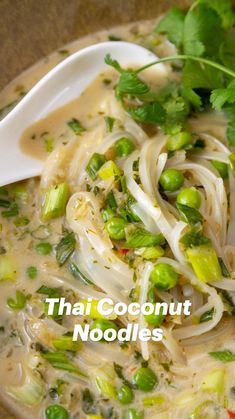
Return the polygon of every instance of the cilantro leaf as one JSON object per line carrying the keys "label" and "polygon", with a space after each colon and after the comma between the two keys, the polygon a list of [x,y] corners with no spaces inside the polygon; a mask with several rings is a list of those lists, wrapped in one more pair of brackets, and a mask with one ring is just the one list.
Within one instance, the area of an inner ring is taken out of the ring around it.
{"label": "cilantro leaf", "polygon": [[210,243],[210,239],[208,237],[204,236],[201,230],[197,230],[192,228],[189,232],[185,233],[180,240],[180,244],[181,243],[187,248],[192,248],[195,246],[199,246]]}
{"label": "cilantro leaf", "polygon": [[[195,7],[191,8],[187,14],[185,18],[184,25],[183,44],[184,48],[184,53],[188,55],[200,56],[205,55],[211,57],[216,57],[218,54],[218,45],[222,42],[224,34],[221,24],[221,20],[217,13],[212,9],[208,8],[206,5],[202,4],[196,5],[195,3]],[[215,40],[215,33],[216,35],[216,43]]]}
{"label": "cilantro leaf", "polygon": [[149,86],[138,77],[135,71],[129,70],[125,70],[122,72],[116,87],[117,96],[120,97],[124,95],[130,94],[131,95],[141,95],[146,93],[150,91]]}
{"label": "cilantro leaf", "polygon": [[168,39],[179,48],[182,43],[183,37],[184,20],[185,16],[183,12],[176,7],[174,7],[168,11],[160,21],[157,25],[154,30],[159,33],[164,33],[168,35]]}
{"label": "cilantro leaf", "polygon": [[106,54],[106,55],[104,60],[107,65],[111,66],[115,69],[120,73],[122,73],[123,69],[122,68],[118,62],[117,60],[113,59],[112,58],[110,54]]}
{"label": "cilantro leaf", "polygon": [[215,110],[220,111],[226,102],[229,103],[234,103],[235,101],[235,80],[234,80],[225,88],[221,88],[213,90],[211,94],[210,99],[212,106]]}
{"label": "cilantro leaf", "polygon": [[166,116],[166,112],[162,105],[161,104],[157,102],[152,102],[154,103],[148,103],[141,106],[135,109],[133,108],[126,108],[126,110],[130,115],[132,118],[140,122],[144,123],[148,123],[161,125],[164,124]]}
{"label": "cilantro leaf", "polygon": [[184,99],[180,96],[176,96],[178,97],[172,97],[167,100],[163,105],[164,108],[166,112],[166,117],[165,122],[162,128],[163,128],[165,133],[169,134],[174,135],[181,131],[189,111],[188,105]]}
{"label": "cilantro leaf", "polygon": [[235,33],[232,29],[226,33],[226,34],[223,42],[220,47],[220,53],[219,55],[220,59],[224,65],[233,70],[235,70]]}
{"label": "cilantro leaf", "polygon": [[230,104],[232,105],[226,105],[223,109],[223,110],[228,121],[228,126],[226,131],[226,135],[230,146],[235,146],[235,104]]}
{"label": "cilantro leaf", "polygon": [[200,0],[200,3],[204,3],[205,4],[210,8],[216,11],[217,15],[218,14],[221,19],[223,28],[228,29],[233,26],[234,22],[234,14],[232,8],[232,4],[230,0]]}
{"label": "cilantro leaf", "polygon": [[234,362],[235,360],[235,354],[229,350],[223,350],[225,351],[221,351],[209,352],[209,355],[218,360],[222,362]]}
{"label": "cilantro leaf", "polygon": [[197,63],[187,60],[184,66],[183,71],[183,94],[195,107],[199,107],[201,104],[201,97],[193,90],[200,88],[209,90],[218,88],[223,87],[223,80],[221,72],[209,66],[205,65],[201,63]]}
{"label": "cilantro leaf", "polygon": [[193,226],[194,226],[199,223],[202,223],[203,219],[202,215],[201,214],[197,209],[189,207],[188,206],[177,203],[176,206],[181,215],[183,220]]}

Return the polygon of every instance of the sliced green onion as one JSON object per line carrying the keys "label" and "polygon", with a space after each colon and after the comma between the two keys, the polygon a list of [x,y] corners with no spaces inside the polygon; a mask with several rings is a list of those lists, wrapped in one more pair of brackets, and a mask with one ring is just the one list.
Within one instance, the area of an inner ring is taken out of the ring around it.
{"label": "sliced green onion", "polygon": [[109,208],[105,208],[107,209],[102,210],[101,214],[104,222],[108,221],[111,218],[115,216],[115,211],[114,213],[113,209]]}
{"label": "sliced green onion", "polygon": [[40,242],[42,243],[38,243],[35,247],[36,251],[41,255],[49,255],[52,251],[52,245],[50,243],[46,242]]}
{"label": "sliced green onion", "polygon": [[66,207],[69,197],[69,188],[68,183],[64,182],[53,187],[47,192],[43,206],[42,211],[42,217],[44,221],[47,221],[53,218],[59,217],[63,215],[64,215]]}
{"label": "sliced green onion", "polygon": [[84,377],[88,377],[85,373],[81,371],[79,367],[72,363],[68,357],[64,354],[60,352],[48,352],[44,353],[41,353],[42,358],[43,358],[51,364],[54,368],[67,371],[73,374],[76,374]]}
{"label": "sliced green onion", "polygon": [[146,407],[154,406],[163,404],[164,403],[166,399],[165,399],[164,395],[160,394],[159,395],[155,395],[143,398],[143,406]]}
{"label": "sliced green onion", "polygon": [[15,300],[12,298],[8,298],[7,301],[7,305],[13,310],[20,310],[24,308],[26,304],[26,300],[27,301],[26,297],[22,292],[17,290],[16,293],[16,300]]}
{"label": "sliced green onion", "polygon": [[109,208],[114,209],[118,208],[117,207],[117,204],[113,191],[110,191],[107,196],[106,198],[106,202]]}
{"label": "sliced green onion", "polygon": [[156,259],[163,256],[164,254],[164,249],[160,246],[157,246],[153,247],[149,247],[143,248],[143,251],[141,253],[142,258],[148,260]]}
{"label": "sliced green onion", "polygon": [[2,211],[2,213],[1,213],[4,218],[8,218],[17,216],[19,214],[19,210],[18,206],[16,202],[12,202],[8,210]]}
{"label": "sliced green onion", "polygon": [[98,171],[99,178],[100,177],[102,180],[106,180],[112,178],[117,179],[121,174],[122,173],[118,166],[111,160],[110,160],[106,162],[105,162]]}
{"label": "sliced green onion", "polygon": [[95,380],[98,388],[102,394],[102,395],[107,396],[113,399],[117,399],[117,393],[115,388],[110,381],[109,381],[101,376],[97,376]]}
{"label": "sliced green onion", "polygon": [[12,194],[18,199],[20,199],[22,201],[26,201],[28,197],[29,194],[28,189],[25,183],[26,182],[20,182],[15,184],[14,184],[11,189]]}
{"label": "sliced green onion", "polygon": [[191,135],[189,132],[180,132],[180,133],[169,137],[166,145],[168,150],[170,151],[174,151],[179,150],[185,148],[187,148],[191,143],[192,136]]}
{"label": "sliced green onion", "polygon": [[73,131],[76,135],[81,135],[81,133],[85,131],[85,129],[81,124],[79,120],[75,118],[72,118],[71,120],[67,122],[67,124]]}
{"label": "sliced green onion", "polygon": [[123,247],[126,248],[132,248],[151,247],[162,244],[166,241],[161,233],[157,234],[153,234],[141,228],[138,228],[132,232],[129,236],[127,241],[124,243]]}
{"label": "sliced green onion", "polygon": [[0,207],[7,208],[9,208],[11,204],[11,201],[3,199],[0,199]]}
{"label": "sliced green onion", "polygon": [[30,407],[38,405],[42,400],[45,394],[44,386],[42,380],[34,375],[31,371],[26,371],[25,378],[23,384],[19,386],[6,386],[6,393],[15,399],[22,404]]}
{"label": "sliced green onion", "polygon": [[104,119],[105,120],[106,128],[108,132],[112,132],[114,123],[115,122],[115,118],[113,118],[109,116],[105,116]]}
{"label": "sliced green onion", "polygon": [[76,241],[75,236],[73,232],[70,232],[60,240],[60,241],[56,247],[56,259],[59,265],[60,266],[65,265],[63,264],[67,261],[74,251],[76,246]]}
{"label": "sliced green onion", "polygon": [[186,253],[187,257],[192,266],[195,273],[200,280],[204,282],[207,282],[219,280],[222,278],[222,274],[219,262],[218,261],[217,255],[215,251],[212,246],[206,245],[203,245],[192,248],[187,248]]}
{"label": "sliced green onion", "polygon": [[225,382],[225,370],[222,368],[218,368],[211,371],[204,377],[200,387],[202,391],[220,393],[222,394],[224,392]]}
{"label": "sliced green onion", "polygon": [[15,281],[16,277],[16,265],[14,260],[12,257],[5,254],[1,254],[3,255],[0,255],[0,281],[4,281],[7,280],[11,281]]}
{"label": "sliced green onion", "polygon": [[115,142],[115,147],[116,155],[119,157],[125,157],[132,153],[134,151],[135,147],[134,143],[133,142],[130,138],[124,137],[121,138]]}
{"label": "sliced green onion", "polygon": [[92,180],[94,180],[96,179],[98,170],[99,170],[106,161],[106,157],[102,154],[96,153],[94,153],[90,159],[86,167],[86,171]]}
{"label": "sliced green onion", "polygon": [[55,349],[56,349],[59,351],[64,351],[77,352],[82,346],[82,342],[80,341],[74,341],[72,340],[72,336],[69,334],[65,335],[53,340],[52,343]]}
{"label": "sliced green onion", "polygon": [[22,227],[27,225],[31,222],[30,221],[27,217],[21,217],[17,218],[14,222],[15,226],[18,227]]}
{"label": "sliced green onion", "polygon": [[131,408],[129,409],[124,411],[124,413],[122,417],[122,419],[142,419],[143,417],[143,415],[137,412],[137,410],[133,408]]}

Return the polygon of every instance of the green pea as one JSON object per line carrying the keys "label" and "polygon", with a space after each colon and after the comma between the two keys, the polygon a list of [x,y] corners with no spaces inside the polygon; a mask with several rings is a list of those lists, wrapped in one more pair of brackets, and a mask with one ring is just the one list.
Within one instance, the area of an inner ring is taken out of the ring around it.
{"label": "green pea", "polygon": [[127,222],[127,221],[122,218],[118,217],[111,217],[105,224],[105,228],[111,238],[116,240],[120,240],[125,239],[125,229],[128,223]]}
{"label": "green pea", "polygon": [[160,181],[159,179],[160,184],[164,190],[173,192],[174,191],[178,190],[183,184],[184,182],[184,177],[182,173],[179,170],[173,169],[170,168],[163,171],[160,177]]}
{"label": "green pea", "polygon": [[134,380],[134,384],[136,384],[139,390],[141,390],[145,392],[152,391],[157,383],[158,379],[154,372],[148,367],[142,367],[138,369],[134,375],[133,382]]}
{"label": "green pea", "polygon": [[120,157],[125,157],[132,153],[132,152],[135,148],[135,146],[132,140],[128,138],[124,137],[121,138],[115,142],[115,151],[117,156]]}
{"label": "green pea", "polygon": [[38,271],[37,273],[37,268],[34,266],[29,266],[26,270],[26,272],[27,276],[31,279],[35,279],[37,277]]}
{"label": "green pea", "polygon": [[20,310],[24,308],[26,304],[26,297],[22,292],[17,290],[16,293],[16,300],[15,300],[12,298],[8,298],[7,301],[7,305],[13,310]]}
{"label": "green pea", "polygon": [[142,414],[138,413],[135,408],[131,408],[127,410],[123,413],[122,419],[142,419]]}
{"label": "green pea", "polygon": [[101,168],[106,161],[106,157],[103,155],[98,153],[94,153],[91,157],[86,167],[86,171],[92,180],[94,180],[96,179],[98,170]]}
{"label": "green pea", "polygon": [[158,327],[161,325],[164,320],[165,317],[162,312],[164,312],[163,311],[162,307],[159,313],[159,314],[148,314],[144,316],[146,321],[148,324],[153,326]]}
{"label": "green pea", "polygon": [[51,253],[52,249],[52,245],[50,243],[46,242],[41,242],[43,243],[38,243],[35,247],[36,250],[39,254],[44,255],[49,255]]}
{"label": "green pea", "polygon": [[69,417],[68,411],[62,406],[57,404],[55,404],[47,407],[45,411],[46,419],[68,419]]}
{"label": "green pea", "polygon": [[150,279],[154,284],[157,288],[164,290],[168,290],[172,288],[177,284],[178,280],[178,275],[177,273],[172,266],[166,263],[160,263],[156,265],[155,265],[152,270],[150,275]]}
{"label": "green pea", "polygon": [[228,165],[226,163],[215,160],[212,160],[211,162],[214,167],[216,168],[219,173],[221,177],[222,178],[224,179],[228,177]]}
{"label": "green pea", "polygon": [[132,390],[128,385],[124,384],[120,387],[120,388],[118,392],[118,399],[120,402],[121,403],[125,405],[126,404],[128,404],[132,402],[134,398],[134,395]]}
{"label": "green pea", "polygon": [[185,205],[192,208],[199,209],[201,204],[201,196],[199,192],[193,187],[189,188],[186,188],[179,192],[179,193],[177,196],[177,203],[184,205]]}
{"label": "green pea", "polygon": [[191,134],[188,132],[180,132],[179,134],[173,135],[168,138],[166,146],[169,151],[174,151],[182,149],[187,147],[191,142]]}
{"label": "green pea", "polygon": [[92,324],[90,328],[91,330],[96,328],[102,330],[100,331],[104,332],[108,329],[116,329],[114,330],[118,331],[118,328],[116,324],[112,321],[104,319],[96,319]]}

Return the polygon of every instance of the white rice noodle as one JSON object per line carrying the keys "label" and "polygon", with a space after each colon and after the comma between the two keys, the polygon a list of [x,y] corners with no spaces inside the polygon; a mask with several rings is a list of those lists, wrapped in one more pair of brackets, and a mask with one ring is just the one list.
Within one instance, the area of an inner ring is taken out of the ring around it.
{"label": "white rice noodle", "polygon": [[[204,217],[207,221],[217,233],[221,243],[222,241],[222,235],[223,221],[227,215],[226,209],[227,207],[226,196],[225,189],[223,193],[218,192],[218,188],[217,183],[220,183],[220,179],[208,168],[208,164],[205,160],[201,159],[194,162],[186,162],[176,167],[180,168],[178,169],[191,171],[196,179],[198,179],[204,188],[206,195],[206,214],[204,214]],[[224,188],[224,186],[220,184],[219,189]],[[223,198],[220,196],[223,195]]]}
{"label": "white rice noodle", "polygon": [[40,188],[43,190],[47,189],[51,186],[62,181],[67,177],[67,173],[70,162],[75,151],[78,145],[76,139],[71,140],[65,145],[60,145],[55,148],[50,154],[46,160],[44,166],[41,177]]}
{"label": "white rice noodle", "polygon": [[168,159],[166,163],[166,168],[171,168],[176,166],[177,165],[181,164],[185,161],[186,157],[186,151],[184,150],[180,150],[175,153],[173,157],[169,158]]}
{"label": "white rice noodle", "polygon": [[[230,206],[229,216],[228,233],[227,244],[231,246],[235,246],[235,179],[231,170],[230,168],[229,173],[229,180],[230,196],[229,200]],[[235,260],[234,263],[235,265]]]}
{"label": "white rice noodle", "polygon": [[210,160],[217,160],[224,163],[229,164],[229,160],[228,155],[223,152],[210,151],[204,150],[206,151],[197,152],[197,156],[198,158],[202,158]]}
{"label": "white rice noodle", "polygon": [[162,343],[169,352],[172,358],[172,360],[180,364],[186,365],[186,358],[179,344],[172,334],[172,330],[170,330],[162,326],[161,327],[163,331],[163,338]]}
{"label": "white rice noodle", "polygon": [[175,268],[177,272],[181,273],[185,278],[188,278],[189,282],[195,287],[203,292],[209,294],[208,301],[212,307],[214,307],[215,311],[212,319],[207,322],[196,325],[192,325],[184,327],[179,327],[173,331],[174,336],[178,339],[185,339],[193,336],[197,336],[203,333],[207,332],[217,325],[222,317],[224,308],[221,299],[217,293],[216,290],[199,280],[194,274],[189,267],[184,266],[170,258],[163,257],[158,259],[158,263],[168,263]]}
{"label": "white rice noodle", "polygon": [[[148,288],[150,272],[151,272],[153,265],[151,262],[146,262],[145,266],[141,275],[139,285],[140,283],[140,294],[139,301],[141,307],[147,300]],[[141,339],[140,344],[142,355],[145,360],[149,360],[149,352],[148,345],[147,341],[142,341]],[[143,314],[141,313],[139,316],[139,328],[142,329],[146,327],[146,324],[145,319]]]}
{"label": "white rice noodle", "polygon": [[124,122],[124,127],[126,131],[132,135],[132,137],[136,139],[139,144],[141,144],[148,140],[148,137],[144,130],[131,118],[130,118],[128,114],[126,112]]}
{"label": "white rice noodle", "polygon": [[214,281],[209,284],[217,288],[229,291],[235,291],[235,280],[233,279],[224,278],[218,281]]}
{"label": "white rice noodle", "polygon": [[207,144],[214,146],[211,148],[216,149],[221,152],[226,154],[226,155],[230,154],[230,150],[219,140],[214,136],[210,135],[212,134],[204,133],[200,133],[200,136],[201,138],[206,140]]}

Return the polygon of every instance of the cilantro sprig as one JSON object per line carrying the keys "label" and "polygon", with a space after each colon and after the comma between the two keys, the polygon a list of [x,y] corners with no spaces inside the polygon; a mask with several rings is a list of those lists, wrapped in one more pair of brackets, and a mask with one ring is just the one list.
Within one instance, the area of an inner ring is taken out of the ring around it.
{"label": "cilantro sprig", "polygon": [[[235,101],[235,33],[232,29],[235,19],[230,0],[195,0],[186,14],[175,7],[163,16],[154,31],[166,34],[169,40],[174,43],[178,50],[177,54],[161,58],[136,70],[130,69],[123,69],[118,62],[109,55],[105,57],[105,62],[113,67],[121,74],[116,87],[116,95],[132,118],[142,123],[158,124],[167,133],[175,133],[180,131],[184,125],[187,117],[192,109],[199,110],[205,101],[210,104],[212,108],[219,111],[223,110],[228,120],[227,138],[231,146],[235,144],[235,119],[234,115]],[[140,78],[140,73],[152,66],[166,62],[174,62],[181,63],[182,75],[182,85],[162,96],[160,89],[156,92],[150,90],[149,86]]]}

